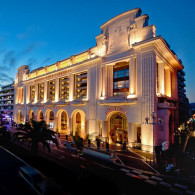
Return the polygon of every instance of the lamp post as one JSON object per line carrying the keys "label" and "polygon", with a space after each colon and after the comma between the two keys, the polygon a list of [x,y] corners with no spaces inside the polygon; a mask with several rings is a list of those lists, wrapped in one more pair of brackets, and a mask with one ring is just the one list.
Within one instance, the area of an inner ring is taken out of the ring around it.
{"label": "lamp post", "polygon": [[153,167],[155,167],[155,129],[154,125],[155,125],[154,121],[156,116],[156,113],[154,112],[152,112],[151,116],[153,120],[152,122],[153,132]]}

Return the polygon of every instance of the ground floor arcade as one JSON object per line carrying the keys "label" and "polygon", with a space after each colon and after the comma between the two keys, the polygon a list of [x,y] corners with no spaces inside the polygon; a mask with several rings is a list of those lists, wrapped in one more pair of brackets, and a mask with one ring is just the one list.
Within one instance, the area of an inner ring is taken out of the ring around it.
{"label": "ground floor arcade", "polygon": [[[59,108],[47,107],[42,108],[28,108],[25,113],[22,109],[18,109],[14,116],[14,121],[17,123],[23,123],[32,119],[39,121],[45,120],[48,125],[50,129],[65,135],[73,135],[77,134],[85,139],[88,137],[95,140],[98,136],[102,141],[109,141],[109,143],[121,144],[124,142],[128,142],[129,145],[133,147],[141,148],[145,150],[151,150],[153,143],[153,129],[155,128],[156,133],[155,134],[156,139],[162,143],[164,141],[172,142],[171,139],[172,139],[173,119],[171,114],[169,114],[169,118],[164,121],[162,125],[158,127],[150,124],[146,124],[146,122],[132,122],[131,117],[125,110],[119,109],[115,110],[113,109],[109,109],[109,112],[105,111],[105,115],[97,118],[97,120],[92,120],[89,115],[87,111],[83,109],[75,109],[71,110]],[[167,128],[171,130],[166,131]]]}

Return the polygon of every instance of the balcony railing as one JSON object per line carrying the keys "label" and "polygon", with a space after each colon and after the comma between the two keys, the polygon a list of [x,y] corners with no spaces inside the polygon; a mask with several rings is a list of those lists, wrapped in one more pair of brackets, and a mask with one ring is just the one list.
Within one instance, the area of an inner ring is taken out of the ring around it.
{"label": "balcony railing", "polygon": [[11,93],[6,93],[0,94],[0,96],[1,96],[14,95],[14,92],[9,92]]}

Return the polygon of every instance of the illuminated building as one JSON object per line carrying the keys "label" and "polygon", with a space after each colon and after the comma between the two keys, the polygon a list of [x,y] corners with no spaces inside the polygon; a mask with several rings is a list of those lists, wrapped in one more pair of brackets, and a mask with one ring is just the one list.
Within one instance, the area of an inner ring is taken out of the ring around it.
{"label": "illuminated building", "polygon": [[1,85],[0,96],[0,112],[2,116],[2,120],[4,121],[11,122],[11,121],[13,118],[13,114],[14,98],[14,90],[13,83],[8,85],[2,86]]}
{"label": "illuminated building", "polygon": [[186,95],[186,93],[185,86],[186,88],[185,79],[185,72],[183,70],[179,70],[178,73],[178,98],[179,102],[178,100],[179,117],[179,123],[180,125],[186,122],[190,117],[190,108],[189,101]]}
{"label": "illuminated building", "polygon": [[[19,67],[15,83],[15,95],[14,120],[18,123],[22,123],[31,118],[38,120],[44,119],[50,126],[54,130],[64,134],[73,134],[77,131],[79,135],[86,139],[87,134],[88,136],[95,139],[98,135],[102,140],[117,143],[121,143],[127,140],[130,146],[141,146],[142,150],[147,150],[147,146],[153,146],[153,128],[155,128],[155,144],[160,144],[166,140],[168,143],[173,142],[173,133],[178,121],[178,107],[177,103],[178,99],[177,71],[184,68],[175,55],[171,50],[166,42],[161,36],[156,36],[156,29],[154,25],[148,25],[149,15],[141,15],[141,10],[137,8],[121,14],[111,19],[101,26],[101,34],[96,37],[97,46],[66,59],[57,62],[53,64],[30,72],[27,65]],[[152,121],[151,112],[157,113],[154,119],[155,125],[151,125]]]}

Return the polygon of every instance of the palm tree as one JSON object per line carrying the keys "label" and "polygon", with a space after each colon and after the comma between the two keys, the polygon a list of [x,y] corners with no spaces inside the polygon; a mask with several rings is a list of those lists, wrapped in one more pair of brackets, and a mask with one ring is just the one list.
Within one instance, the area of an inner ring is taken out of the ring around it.
{"label": "palm tree", "polygon": [[11,139],[11,134],[10,133],[5,126],[0,126],[0,144],[8,144]]}
{"label": "palm tree", "polygon": [[56,144],[57,147],[58,145],[58,143],[56,137],[55,132],[49,129],[44,120],[39,122],[40,121],[31,120],[30,122],[26,122],[23,128],[17,131],[13,136],[13,141],[17,140],[21,142],[29,142],[31,145],[31,151],[33,154],[37,154],[38,152],[39,143],[42,143],[44,149],[47,148],[48,152],[52,152],[51,151],[50,145],[48,141],[51,141]]}

